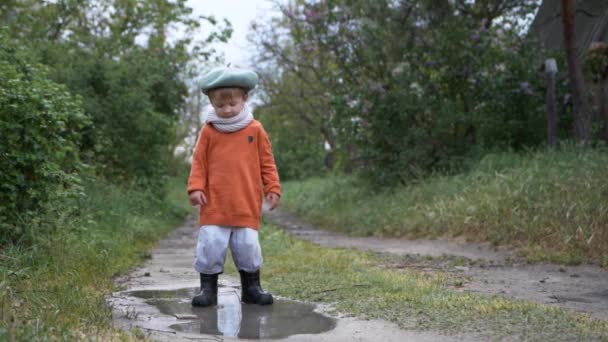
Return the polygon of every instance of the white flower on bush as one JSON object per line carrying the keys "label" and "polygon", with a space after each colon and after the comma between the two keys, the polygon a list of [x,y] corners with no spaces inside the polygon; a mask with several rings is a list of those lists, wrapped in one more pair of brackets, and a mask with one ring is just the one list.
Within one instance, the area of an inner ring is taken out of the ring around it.
{"label": "white flower on bush", "polygon": [[409,63],[405,62],[402,62],[398,64],[397,65],[394,69],[393,67],[392,74],[393,76],[397,76],[403,73],[406,68],[409,68]]}
{"label": "white flower on bush", "polygon": [[422,87],[415,81],[410,84],[410,89],[416,96],[421,97],[424,93]]}
{"label": "white flower on bush", "polygon": [[505,63],[500,63],[495,66],[496,71],[502,72],[506,71],[506,67]]}

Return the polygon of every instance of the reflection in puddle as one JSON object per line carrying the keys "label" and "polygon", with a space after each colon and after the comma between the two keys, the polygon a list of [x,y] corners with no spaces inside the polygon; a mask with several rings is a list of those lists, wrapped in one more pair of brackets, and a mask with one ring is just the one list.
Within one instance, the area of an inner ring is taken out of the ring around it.
{"label": "reflection in puddle", "polygon": [[218,306],[209,308],[193,308],[189,302],[197,289],[191,288],[168,291],[135,291],[127,293],[129,295],[144,298],[148,304],[156,306],[163,314],[192,316],[192,321],[171,325],[170,328],[181,332],[210,334],[251,339],[270,338],[282,338],[297,334],[312,334],[324,332],[335,328],[335,321],[314,311],[313,305],[284,300],[275,300],[273,305],[265,306],[241,304],[238,289],[221,287],[219,291]]}

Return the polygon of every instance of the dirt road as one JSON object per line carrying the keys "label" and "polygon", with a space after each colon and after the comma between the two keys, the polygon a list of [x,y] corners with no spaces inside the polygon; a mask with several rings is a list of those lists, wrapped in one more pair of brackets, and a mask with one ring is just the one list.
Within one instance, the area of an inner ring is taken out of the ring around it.
{"label": "dirt road", "polygon": [[[151,251],[150,258],[143,266],[116,280],[124,290],[113,294],[107,301],[112,306],[115,326],[160,341],[190,341],[194,340],[213,341],[234,340],[238,335],[264,340],[278,331],[282,332],[275,341],[373,341],[391,342],[414,341],[477,341],[482,339],[472,335],[453,335],[447,336],[439,333],[401,330],[391,322],[372,320],[360,320],[352,317],[332,316],[325,314],[332,308],[322,305],[309,305],[315,311],[306,315],[318,320],[322,318],[325,323],[328,316],[333,322],[330,330],[313,334],[308,334],[298,330],[299,322],[304,320],[298,313],[291,322],[276,319],[285,316],[284,312],[273,315],[273,311],[296,306],[301,309],[303,304],[280,299],[271,308],[252,306],[242,307],[238,297],[240,289],[237,279],[224,275],[220,277],[219,304],[216,308],[192,309],[189,304],[190,297],[198,285],[198,274],[193,271],[191,264],[194,254],[198,229],[195,219],[190,219],[163,239],[155,249]],[[248,334],[240,335],[239,330]],[[290,332],[298,334],[290,336]]]}
{"label": "dirt road", "polygon": [[594,265],[570,266],[563,266],[551,264],[527,264],[506,250],[497,251],[489,247],[475,244],[459,243],[437,240],[418,240],[382,239],[371,237],[350,237],[343,234],[317,229],[283,210],[276,210],[265,215],[266,220],[283,228],[297,237],[325,247],[343,247],[376,252],[398,257],[388,257],[386,267],[422,269],[431,272],[437,271],[450,272],[462,278],[462,283],[458,282],[457,290],[474,292],[489,295],[498,295],[566,308],[591,314],[595,318],[608,320],[608,271]]}

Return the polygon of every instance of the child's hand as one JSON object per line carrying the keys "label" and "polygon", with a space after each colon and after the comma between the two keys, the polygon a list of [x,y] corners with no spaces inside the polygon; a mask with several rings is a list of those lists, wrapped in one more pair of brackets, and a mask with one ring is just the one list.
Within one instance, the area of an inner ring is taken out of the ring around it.
{"label": "child's hand", "polygon": [[205,205],[207,204],[207,200],[205,194],[201,191],[196,190],[196,191],[191,192],[189,195],[190,204],[193,206],[200,205]]}
{"label": "child's hand", "polygon": [[269,205],[268,210],[272,211],[274,209],[278,206],[280,197],[279,196],[278,194],[271,192],[269,192],[265,197],[265,198]]}

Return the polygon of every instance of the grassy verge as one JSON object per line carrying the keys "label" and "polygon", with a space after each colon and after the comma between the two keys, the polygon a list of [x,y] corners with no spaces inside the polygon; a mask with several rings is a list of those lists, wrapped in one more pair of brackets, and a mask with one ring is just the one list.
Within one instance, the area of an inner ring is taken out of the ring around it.
{"label": "grassy verge", "polygon": [[349,313],[360,317],[384,319],[397,323],[401,328],[424,330],[430,329],[443,331],[449,334],[454,332],[480,334],[491,340],[534,340],[541,341],[608,340],[608,322],[593,320],[590,316],[535,304],[496,297],[485,297],[456,292],[445,287],[453,280],[440,273],[431,274],[404,269],[388,269],[380,267],[382,260],[371,254],[351,250],[322,248],[290,237],[280,229],[265,225],[260,233],[264,254],[263,286],[276,294],[300,300],[334,303],[336,309],[343,313]]}
{"label": "grassy verge", "polygon": [[608,266],[608,183],[606,179],[606,166],[608,162],[608,149],[582,151],[574,148],[566,148],[560,151],[543,151],[524,154],[509,153],[489,155],[465,173],[451,176],[435,176],[406,187],[400,187],[381,192],[374,192],[353,177],[337,177],[285,183],[282,199],[286,207],[308,220],[325,228],[342,231],[357,235],[370,235],[416,237],[464,236],[470,239],[514,246],[532,260],[547,260],[568,263],[595,261]]}
{"label": "grassy verge", "polygon": [[167,198],[157,198],[155,193],[138,188],[124,189],[93,179],[86,183],[86,197],[78,200],[78,213],[69,217],[61,217],[62,208],[57,208],[57,218],[53,218],[54,232],[41,234],[35,243],[27,248],[7,245],[0,248],[0,340],[79,340],[94,336],[104,340],[118,340],[120,335],[111,328],[111,309],[105,305],[104,296],[113,290],[112,278],[139,263],[148,255],[147,250],[169,230],[176,226],[189,211],[183,197],[183,179],[169,179]]}

